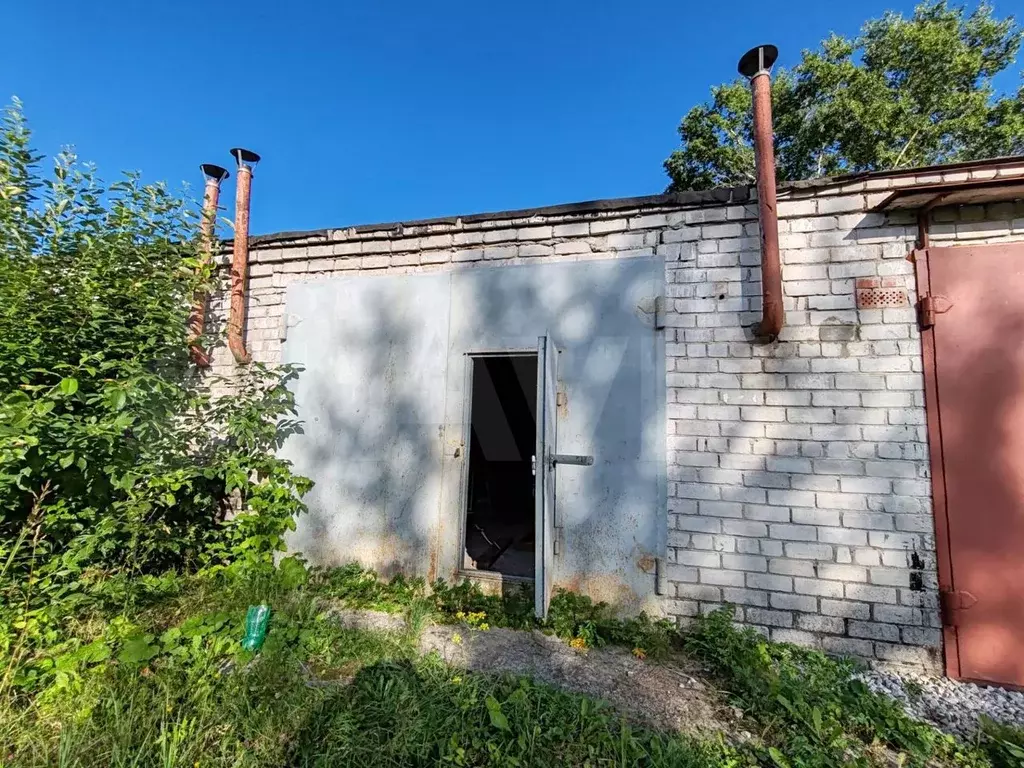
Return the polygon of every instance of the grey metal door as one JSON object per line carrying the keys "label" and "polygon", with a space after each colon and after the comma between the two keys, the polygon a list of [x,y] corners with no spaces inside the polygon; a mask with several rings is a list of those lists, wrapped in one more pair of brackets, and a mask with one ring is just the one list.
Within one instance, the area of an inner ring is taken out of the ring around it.
{"label": "grey metal door", "polygon": [[535,610],[537,617],[542,619],[546,617],[551,596],[552,586],[555,531],[555,467],[553,461],[556,449],[556,370],[557,352],[549,336],[541,336],[538,340],[537,411],[535,470]]}

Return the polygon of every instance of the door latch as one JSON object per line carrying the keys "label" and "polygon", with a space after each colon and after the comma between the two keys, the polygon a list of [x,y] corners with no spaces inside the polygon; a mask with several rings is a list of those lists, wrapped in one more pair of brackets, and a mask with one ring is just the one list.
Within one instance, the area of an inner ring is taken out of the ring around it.
{"label": "door latch", "polygon": [[550,461],[553,466],[557,464],[562,464],[582,466],[592,466],[594,463],[594,457],[591,455],[579,455],[557,454],[550,455]]}

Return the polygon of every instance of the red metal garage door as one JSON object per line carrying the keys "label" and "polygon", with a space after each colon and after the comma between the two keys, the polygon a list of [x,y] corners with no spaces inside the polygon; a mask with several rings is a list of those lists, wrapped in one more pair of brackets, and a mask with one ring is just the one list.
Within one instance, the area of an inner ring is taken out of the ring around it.
{"label": "red metal garage door", "polygon": [[935,507],[940,588],[943,592],[943,618],[947,674],[958,678],[1024,686],[1024,243],[973,247],[933,248],[918,254],[918,278],[921,293],[924,359]]}

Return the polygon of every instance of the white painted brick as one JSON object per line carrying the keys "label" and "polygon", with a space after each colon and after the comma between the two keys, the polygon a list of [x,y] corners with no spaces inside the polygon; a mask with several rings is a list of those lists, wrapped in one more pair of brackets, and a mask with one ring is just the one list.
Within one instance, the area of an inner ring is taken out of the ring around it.
{"label": "white painted brick", "polygon": [[846,583],[844,586],[845,595],[847,599],[865,601],[879,603],[897,603],[897,592],[895,588],[853,583]]}
{"label": "white painted brick", "polygon": [[549,245],[531,243],[520,245],[517,250],[518,257],[540,257],[553,255],[554,251],[553,246]]}
{"label": "white painted brick", "polygon": [[776,609],[799,611],[806,613],[816,613],[818,609],[818,601],[816,597],[805,595],[775,593],[771,593],[769,598],[771,608]]}
{"label": "white painted brick", "polygon": [[781,407],[750,406],[740,408],[740,414],[742,419],[748,421],[758,421],[781,422],[786,421],[786,409]]}
{"label": "white painted brick", "polygon": [[701,583],[718,586],[731,587],[744,587],[744,574],[733,570],[728,570],[701,568],[699,574]]}
{"label": "white painted brick", "polygon": [[905,643],[932,648],[937,648],[941,646],[941,632],[938,628],[909,627],[905,626],[901,628],[901,639]]}
{"label": "white painted brick", "polygon": [[816,648],[820,646],[820,638],[816,635],[812,633],[798,630],[783,628],[772,628],[770,635],[772,641],[779,643],[788,643],[812,648]]}
{"label": "white painted brick", "polygon": [[703,584],[675,583],[675,588],[676,596],[682,598],[686,598],[704,601],[712,601],[719,602],[722,600],[720,587]]}
{"label": "white painted brick", "polygon": [[768,527],[762,522],[743,520],[734,520],[731,519],[723,521],[723,532],[737,536],[762,537],[768,536]]}
{"label": "white painted brick", "polygon": [[592,249],[589,243],[578,241],[570,241],[562,243],[557,243],[554,247],[554,253],[557,255],[565,255],[591,253]]}
{"label": "white painted brick", "polygon": [[820,602],[820,611],[823,615],[828,616],[839,617],[851,619],[868,620],[871,614],[871,606],[865,603],[840,600],[823,599]]}
{"label": "white painted brick", "polygon": [[814,563],[804,560],[793,560],[776,557],[772,557],[769,562],[769,573],[806,578],[815,578],[815,567]]}
{"label": "white painted brick", "polygon": [[627,221],[623,219],[605,219],[603,220],[595,220],[590,222],[590,232],[594,235],[625,231],[628,227]]}
{"label": "white painted brick", "polygon": [[[717,517],[728,517],[737,518],[742,517],[743,511],[743,505],[737,502],[707,501],[703,501],[698,502],[701,515]],[[720,489],[715,486],[705,486],[714,490],[705,491],[705,493],[717,495],[721,493]]]}
{"label": "white painted brick", "polygon": [[[718,533],[721,529],[721,524],[720,520],[707,518],[696,515],[676,514],[675,516],[675,527],[679,530],[697,532],[711,532]],[[677,504],[670,504],[671,507]]]}
{"label": "white painted brick", "polygon": [[840,480],[840,487],[842,492],[847,493],[868,493],[887,494],[893,491],[893,485],[892,481],[886,478],[877,477],[842,477]]}
{"label": "white painted brick", "polygon": [[708,568],[719,568],[721,565],[721,555],[716,552],[679,550],[677,553],[677,562],[684,565]]}
{"label": "white painted brick", "polygon": [[844,637],[823,637],[821,641],[822,648],[825,652],[845,656],[850,656],[869,657],[873,656],[874,648],[874,644],[868,640],[853,639]]}
{"label": "white painted brick", "polygon": [[[744,517],[751,520],[767,522],[779,522],[786,523],[791,520],[790,508],[783,506],[769,506],[764,504],[750,503],[744,504]],[[765,495],[765,491],[761,490],[760,493]],[[765,500],[763,495],[761,501]],[[755,489],[745,489],[750,491]]]}
{"label": "white painted brick", "polygon": [[768,593],[762,591],[749,589],[725,588],[723,591],[723,599],[731,604],[765,607],[768,605]]}
{"label": "white painted brick", "polygon": [[759,556],[744,555],[722,554],[722,567],[732,570],[739,571],[746,571],[762,573],[768,571],[768,563],[767,558]]}
{"label": "white painted brick", "polygon": [[745,614],[747,622],[766,626],[777,627],[791,627],[793,624],[793,617],[792,613],[784,611],[768,610],[757,608],[748,608]]}
{"label": "white painted brick", "polygon": [[899,642],[900,637],[898,627],[892,625],[873,622],[850,620],[847,625],[849,635],[853,637],[892,642]]}
{"label": "white painted brick", "polygon": [[796,619],[797,626],[801,629],[808,631],[817,633],[844,634],[846,630],[846,623],[842,618],[817,615],[798,615]]}
{"label": "white painted brick", "polygon": [[697,568],[693,567],[683,566],[673,563],[666,564],[666,576],[669,581],[675,583],[697,583],[699,579],[699,572]]}
{"label": "white painted brick", "polygon": [[818,560],[831,560],[833,557],[833,549],[830,545],[824,544],[801,542],[785,542],[785,552],[788,557],[799,559]]}
{"label": "white painted brick", "polygon": [[760,573],[747,573],[746,580],[748,588],[769,590],[777,592],[793,592],[793,578],[788,576]]}

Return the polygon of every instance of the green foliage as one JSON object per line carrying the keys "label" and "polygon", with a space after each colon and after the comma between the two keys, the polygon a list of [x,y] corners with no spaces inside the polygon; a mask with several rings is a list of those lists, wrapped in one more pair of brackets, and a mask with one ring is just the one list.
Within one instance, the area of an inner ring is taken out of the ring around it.
{"label": "green foliage", "polygon": [[871,766],[880,746],[898,752],[904,766],[949,765],[981,767],[986,764],[982,755],[957,743],[954,739],[908,717],[894,700],[871,692],[855,675],[857,668],[851,660],[836,660],[816,651],[770,642],[749,628],[738,630],[732,624],[732,611],[727,607],[702,618],[686,639],[686,647],[722,678],[735,704],[760,723],[769,724],[762,761],[783,768],[825,768],[838,765]]}
{"label": "green foliage", "polygon": [[1024,764],[1024,728],[997,723],[982,715],[981,722],[981,732],[980,739],[982,748],[990,760],[993,768],[1018,768]]}
{"label": "green foliage", "polygon": [[[107,187],[67,150],[56,158],[51,176],[42,173],[17,101],[0,123],[0,651],[30,662],[20,679],[33,685],[31,662],[37,651],[60,640],[59,622],[77,606],[125,605],[157,596],[176,584],[172,574],[227,569],[268,570],[311,482],[295,475],[274,449],[295,425],[293,399],[285,384],[296,372],[251,365],[225,395],[216,396],[188,364],[187,320],[194,291],[211,280],[197,256],[194,207],[159,184],[144,184],[134,173]],[[125,662],[148,651],[148,640],[121,650]]]}
{"label": "green foliage", "polygon": [[644,614],[626,619],[617,618],[607,604],[593,602],[589,597],[561,589],[557,590],[551,601],[546,622],[538,623],[535,617],[532,586],[506,587],[503,595],[485,594],[475,582],[465,580],[451,584],[439,579],[432,584],[428,598],[423,582],[398,576],[387,581],[353,563],[340,568],[315,571],[310,585],[320,594],[342,600],[347,606],[394,612],[429,609],[441,620],[467,623],[473,629],[496,627],[524,630],[538,628],[548,631],[580,648],[597,647],[610,644],[636,649],[640,656],[665,657],[679,637],[676,628],[669,620],[653,620]]}
{"label": "green foliage", "polygon": [[343,567],[326,569],[315,569],[311,575],[310,584],[319,594],[340,600],[352,608],[363,608],[395,613],[403,611],[415,600],[426,595],[426,587],[423,579],[408,579],[400,574],[389,581],[380,578],[375,572],[364,569],[357,563],[351,563]]}
{"label": "green foliage", "polygon": [[[790,71],[780,69],[773,75],[772,94],[778,177],[786,181],[840,173],[915,166],[1024,153],[1024,81],[1015,94],[996,94],[992,78],[1012,65],[1023,34],[1010,19],[994,18],[991,7],[982,4],[970,14],[961,6],[949,6],[945,0],[930,0],[919,5],[909,19],[892,12],[866,23],[855,40],[832,34],[816,51],[804,51],[800,63]],[[755,179],[750,90],[744,79],[712,88],[712,101],[692,108],[678,127],[682,145],[664,163],[674,191],[750,183]]]}
{"label": "green foliage", "polygon": [[476,584],[467,580],[450,585],[438,579],[432,586],[432,598],[439,614],[449,620],[455,620],[460,615],[482,614],[490,626],[517,629],[529,629],[535,627],[533,590],[529,587],[512,587],[502,596],[484,594]]}

